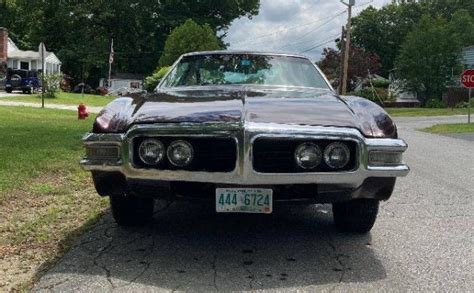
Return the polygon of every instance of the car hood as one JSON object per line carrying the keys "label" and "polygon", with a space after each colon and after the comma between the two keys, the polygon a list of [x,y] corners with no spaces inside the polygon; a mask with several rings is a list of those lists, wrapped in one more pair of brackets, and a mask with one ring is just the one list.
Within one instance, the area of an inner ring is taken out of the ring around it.
{"label": "car hood", "polygon": [[183,122],[198,123],[221,122],[252,122],[332,126],[359,127],[354,114],[345,102],[328,90],[303,90],[273,89],[261,90],[250,88],[228,88],[224,89],[210,89],[200,90],[192,89],[171,91],[146,97],[138,101],[131,118],[131,124],[144,123],[154,123]]}
{"label": "car hood", "polygon": [[[355,113],[351,100],[343,99],[329,90],[300,88],[293,89],[274,87],[222,86],[218,87],[201,87],[172,90],[145,96],[118,99],[105,108],[98,118],[96,123],[105,125],[109,132],[119,132],[127,129],[134,124],[155,123],[216,123],[223,122],[244,124],[249,122],[264,123],[272,123],[292,125],[327,126],[355,128],[369,136],[373,135],[373,124],[368,117],[361,117],[360,113]],[[369,107],[373,104],[353,103],[357,107]]]}

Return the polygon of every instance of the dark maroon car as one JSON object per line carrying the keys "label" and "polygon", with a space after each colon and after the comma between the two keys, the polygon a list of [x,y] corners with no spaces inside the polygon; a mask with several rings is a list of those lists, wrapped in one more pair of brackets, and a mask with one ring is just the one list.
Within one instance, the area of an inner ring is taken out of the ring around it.
{"label": "dark maroon car", "polygon": [[387,113],[376,104],[359,97],[338,96],[319,69],[307,57],[285,54],[218,51],[185,54],[175,64],[156,89],[155,93],[133,98],[118,98],[104,108],[95,121],[92,132],[83,138],[87,154],[81,162],[85,169],[91,171],[97,191],[102,196],[110,196],[113,216],[120,225],[131,225],[143,223],[151,218],[155,200],[190,200],[211,202],[218,213],[272,213],[276,203],[332,203],[335,223],[340,230],[352,232],[367,232],[372,228],[377,216],[379,201],[390,199],[397,177],[407,175],[410,169],[402,160],[402,154],[407,148],[406,142],[398,138],[396,126]]}

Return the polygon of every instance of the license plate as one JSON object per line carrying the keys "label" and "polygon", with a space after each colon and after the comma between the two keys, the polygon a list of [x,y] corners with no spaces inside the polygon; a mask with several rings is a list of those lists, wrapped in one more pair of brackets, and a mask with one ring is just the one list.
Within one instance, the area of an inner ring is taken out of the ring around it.
{"label": "license plate", "polygon": [[268,214],[272,213],[272,189],[249,188],[216,188],[216,212],[221,213],[259,213]]}

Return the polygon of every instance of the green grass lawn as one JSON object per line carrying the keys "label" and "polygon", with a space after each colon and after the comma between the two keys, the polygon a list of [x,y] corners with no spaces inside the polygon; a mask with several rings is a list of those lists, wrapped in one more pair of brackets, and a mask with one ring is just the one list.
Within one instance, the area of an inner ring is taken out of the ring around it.
{"label": "green grass lawn", "polygon": [[[114,99],[114,97],[107,96],[79,94],[62,92],[58,93],[56,98],[45,98],[45,104],[55,104],[74,105],[78,105],[82,102],[88,106],[104,106]],[[4,100],[7,101],[30,102],[37,103],[41,104],[41,95],[21,95],[23,96],[18,96],[6,98],[1,98],[0,101]]]}
{"label": "green grass lawn", "polygon": [[404,117],[427,116],[441,116],[460,115],[467,114],[467,108],[456,108],[452,109],[448,108],[384,108],[391,116],[398,117]]}
{"label": "green grass lawn", "polygon": [[459,123],[457,124],[438,124],[428,128],[422,129],[422,130],[426,132],[439,134],[460,133],[470,133],[474,132],[474,123],[466,124],[468,123]]}
{"label": "green grass lawn", "polygon": [[98,219],[107,206],[107,202],[96,194],[88,173],[81,170],[78,163],[83,153],[80,140],[83,134],[90,130],[93,118],[83,121],[77,119],[75,112],[71,111],[40,109],[21,107],[0,107],[0,252],[3,268],[0,272],[0,291],[27,288],[36,275],[38,269],[42,264],[49,263],[64,252],[71,245],[72,241]]}

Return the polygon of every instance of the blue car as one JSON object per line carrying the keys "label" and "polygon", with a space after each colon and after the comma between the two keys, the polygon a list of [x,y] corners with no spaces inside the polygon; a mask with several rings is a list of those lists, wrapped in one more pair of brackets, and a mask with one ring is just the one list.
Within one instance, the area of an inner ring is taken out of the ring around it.
{"label": "blue car", "polygon": [[8,94],[15,90],[20,90],[26,94],[31,94],[38,90],[41,86],[37,71],[32,71],[20,69],[9,69],[5,81],[5,90]]}

